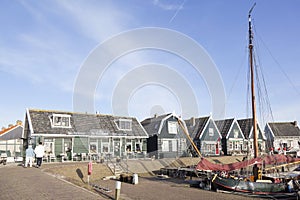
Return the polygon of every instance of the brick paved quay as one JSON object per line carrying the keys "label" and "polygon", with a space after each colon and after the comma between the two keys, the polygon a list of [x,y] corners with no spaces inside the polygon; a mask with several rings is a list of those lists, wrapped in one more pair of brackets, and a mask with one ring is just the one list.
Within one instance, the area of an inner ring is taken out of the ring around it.
{"label": "brick paved quay", "polygon": [[[99,180],[94,183],[100,186],[105,186],[113,191],[109,193],[96,194],[57,178],[43,171],[43,169],[49,167],[46,164],[42,166],[42,169],[32,168],[25,168],[11,164],[5,165],[7,166],[0,165],[0,199],[11,200],[48,199],[69,199],[73,200],[84,199],[113,199],[114,196],[115,180]],[[155,177],[139,177],[139,183],[135,185],[127,183],[122,183],[120,200],[155,200],[159,199],[168,200],[197,200],[201,199],[224,200],[245,200],[254,199],[236,195],[219,193],[203,190],[196,188],[190,188],[186,182],[174,179],[159,180]],[[73,170],[69,167],[64,170]],[[57,167],[60,163],[52,165]],[[147,168],[151,167],[150,166],[149,162]],[[87,163],[83,163],[85,167]],[[96,164],[93,168],[96,168]]]}
{"label": "brick paved quay", "polygon": [[58,199],[62,200],[67,199],[77,200],[82,199],[103,199],[98,195],[84,189],[68,183],[43,172],[41,169],[35,168],[24,168],[20,166],[12,165],[0,166],[0,199],[11,200],[17,200],[46,199]]}

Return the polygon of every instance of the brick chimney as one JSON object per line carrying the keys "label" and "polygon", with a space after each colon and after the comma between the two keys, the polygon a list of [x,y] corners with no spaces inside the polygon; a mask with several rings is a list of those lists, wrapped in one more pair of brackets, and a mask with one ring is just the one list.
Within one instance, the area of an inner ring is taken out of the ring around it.
{"label": "brick chimney", "polygon": [[297,126],[297,121],[294,121],[293,124],[296,128]]}
{"label": "brick chimney", "polygon": [[16,123],[18,125],[22,126],[22,121],[21,120],[17,120]]}
{"label": "brick chimney", "polygon": [[191,126],[195,126],[195,117],[191,117],[190,122]]}

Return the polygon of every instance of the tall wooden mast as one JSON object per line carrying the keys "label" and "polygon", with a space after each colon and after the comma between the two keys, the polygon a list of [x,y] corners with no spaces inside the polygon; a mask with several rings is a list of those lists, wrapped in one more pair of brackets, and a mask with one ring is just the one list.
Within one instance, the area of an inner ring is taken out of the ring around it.
{"label": "tall wooden mast", "polygon": [[255,86],[254,82],[255,80],[254,75],[253,56],[253,45],[252,41],[253,37],[251,19],[251,13],[253,9],[256,4],[255,3],[251,9],[250,9],[248,17],[249,23],[249,47],[248,45],[249,51],[249,60],[250,68],[251,84],[251,88],[252,104],[252,108],[253,126],[253,138],[254,154],[254,158],[257,158],[258,156],[258,140],[257,125],[256,110],[255,91]]}

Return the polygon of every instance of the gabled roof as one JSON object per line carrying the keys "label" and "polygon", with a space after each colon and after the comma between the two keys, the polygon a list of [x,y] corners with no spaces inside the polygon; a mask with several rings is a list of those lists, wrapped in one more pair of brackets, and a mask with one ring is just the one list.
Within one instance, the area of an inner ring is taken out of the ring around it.
{"label": "gabled roof", "polygon": [[[27,112],[29,124],[32,133],[37,134],[69,134],[82,135],[105,136],[118,136],[122,135],[126,136],[143,137],[148,137],[148,135],[136,118],[132,117],[125,117],[109,115],[99,114],[91,114],[60,111],[46,110],[28,109]],[[70,120],[71,126],[68,128],[53,128],[51,125],[50,117],[54,114],[66,115],[70,116]],[[120,130],[117,125],[117,120],[128,120],[132,121],[131,130]]]}
{"label": "gabled roof", "polygon": [[178,118],[180,118],[175,115],[176,114],[171,113],[160,115],[159,116],[155,115],[154,117],[148,118],[142,121],[141,123],[148,134],[150,136],[157,135],[155,134],[160,134],[161,130],[165,120],[172,116]]}
{"label": "gabled roof", "polygon": [[12,129],[13,129],[19,125],[13,125],[7,128],[5,128],[0,131],[0,135],[5,133]]}
{"label": "gabled roof", "polygon": [[[252,134],[253,124],[253,120],[252,118],[248,118],[246,119],[241,119],[237,120],[242,132],[243,133],[245,138],[248,139],[253,135],[249,135]],[[258,131],[262,133],[263,134],[262,136],[265,140],[265,137],[260,128],[259,124],[257,122],[257,127]]]}
{"label": "gabled roof", "polygon": [[190,120],[185,120],[186,125],[190,136],[192,137],[190,138],[199,138],[203,130],[208,122],[210,118],[210,116],[207,117],[195,118],[188,119]]}
{"label": "gabled roof", "polygon": [[270,123],[269,121],[268,126],[269,126],[271,130],[273,135],[278,137],[287,136],[296,136],[300,137],[300,130],[298,126],[297,127],[297,122],[278,122]]}
{"label": "gabled roof", "polygon": [[215,122],[218,129],[222,137],[222,138],[226,138],[228,133],[229,133],[230,130],[234,121],[234,118],[231,119],[217,120]]}
{"label": "gabled roof", "polygon": [[7,140],[18,139],[22,138],[23,128],[23,127],[24,126],[16,124],[18,125],[14,125],[8,128],[1,131],[0,134],[0,140]]}

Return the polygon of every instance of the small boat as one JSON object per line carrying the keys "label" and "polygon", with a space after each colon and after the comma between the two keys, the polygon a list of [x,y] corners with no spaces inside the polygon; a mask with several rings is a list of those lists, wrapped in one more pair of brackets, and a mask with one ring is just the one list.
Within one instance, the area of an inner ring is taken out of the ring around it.
{"label": "small boat", "polygon": [[291,182],[285,183],[287,182],[281,183],[275,183],[267,181],[261,181],[263,182],[257,181],[255,182],[247,180],[235,178],[226,178],[219,176],[216,173],[212,180],[213,185],[212,188],[218,191],[231,191],[232,193],[248,195],[248,196],[261,197],[273,198],[280,199],[285,199],[289,198],[296,199],[298,198],[298,193],[289,186],[294,184]]}

